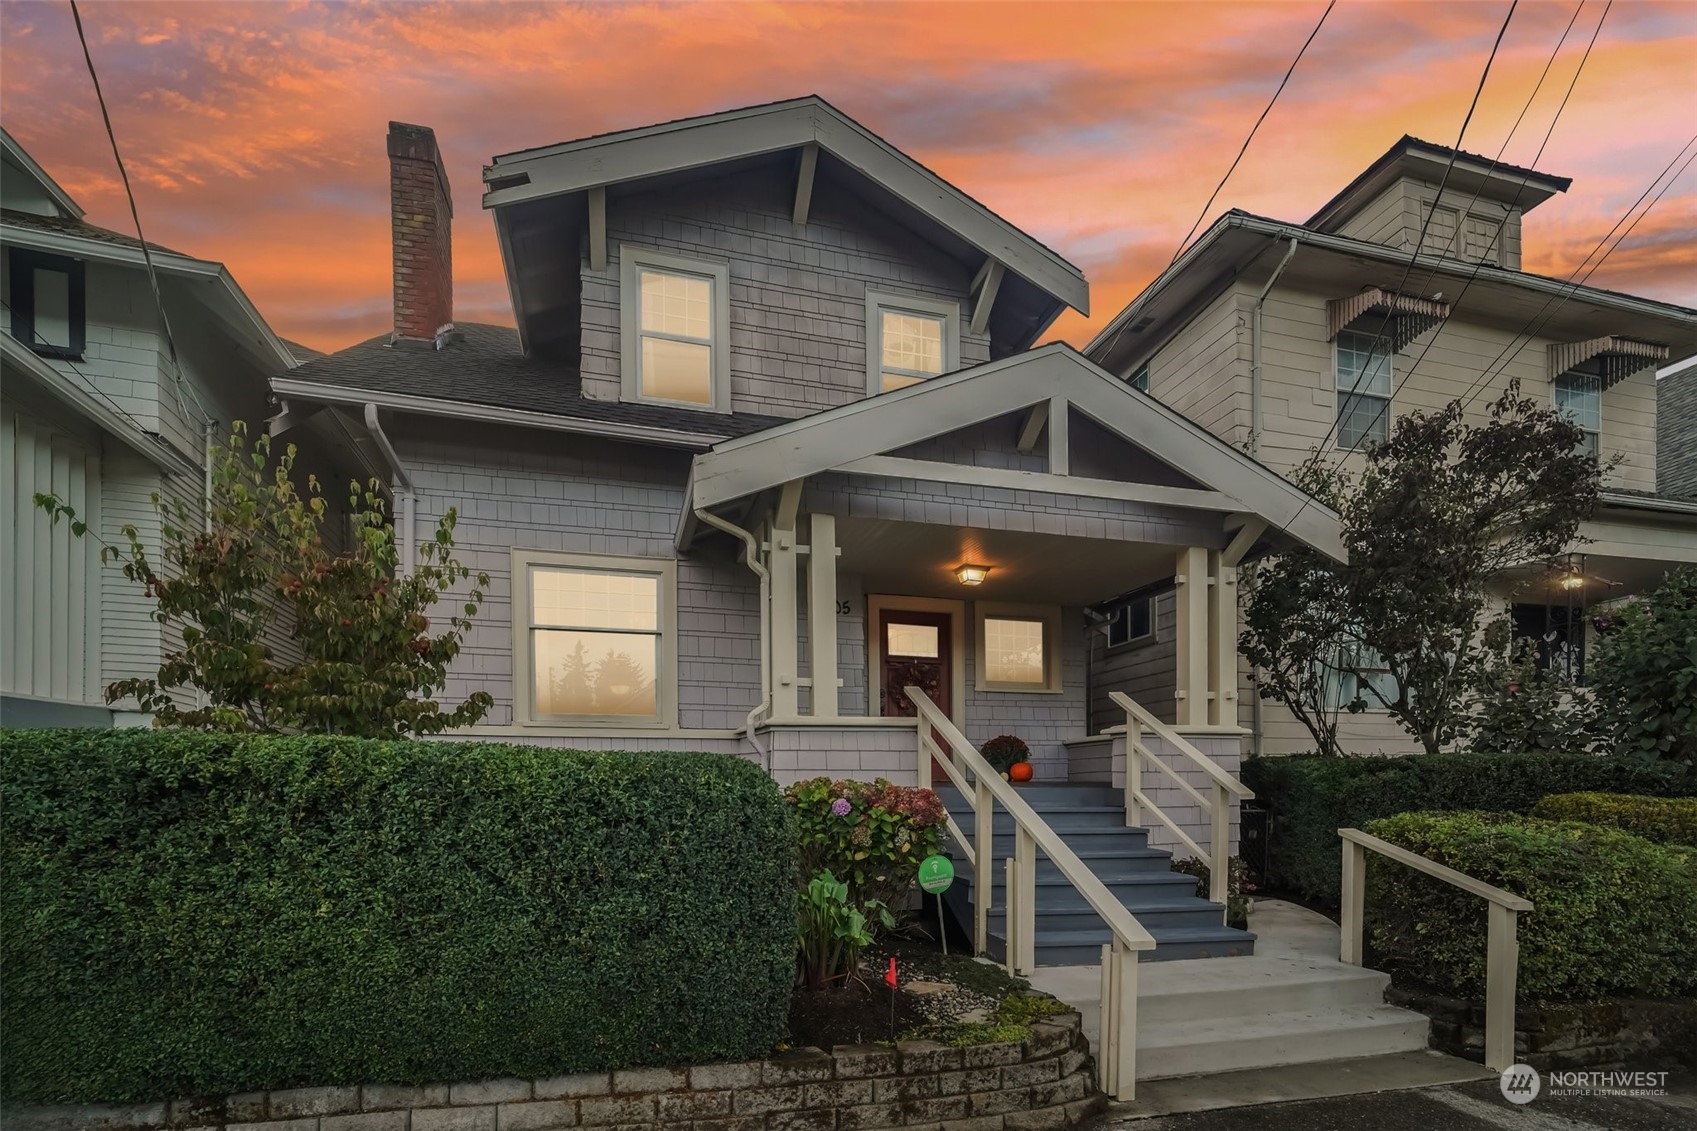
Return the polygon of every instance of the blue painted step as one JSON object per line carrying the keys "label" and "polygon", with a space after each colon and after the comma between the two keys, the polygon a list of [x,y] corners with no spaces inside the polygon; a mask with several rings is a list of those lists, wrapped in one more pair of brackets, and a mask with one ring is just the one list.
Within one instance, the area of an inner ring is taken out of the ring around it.
{"label": "blue painted step", "polygon": [[[1194,877],[1171,871],[1172,853],[1147,846],[1147,829],[1125,826],[1122,794],[1108,786],[1045,783],[1020,786],[1021,795],[1157,940],[1157,947],[1141,956],[1148,961],[1253,954],[1254,935],[1224,926],[1224,907],[1197,896]],[[1036,882],[1036,960],[1039,965],[1092,964],[1100,960],[1100,947],[1112,939],[1106,926],[1054,864],[1039,853]],[[988,947],[993,958],[1005,956],[1005,860],[1014,852],[1014,819],[998,807],[994,817],[991,907],[988,917]],[[959,922],[971,929],[974,880],[962,854],[954,849],[958,879],[944,900]],[[973,833],[971,808],[955,788],[945,786],[937,791],[955,821],[969,838]]]}

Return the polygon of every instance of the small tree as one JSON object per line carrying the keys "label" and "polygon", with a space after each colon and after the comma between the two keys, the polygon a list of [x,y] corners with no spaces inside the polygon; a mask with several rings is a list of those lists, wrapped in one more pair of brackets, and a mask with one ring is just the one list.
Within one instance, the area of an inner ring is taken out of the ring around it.
{"label": "small tree", "polygon": [[[1330,496],[1338,499],[1349,562],[1341,565],[1305,551],[1268,566],[1252,588],[1244,647],[1263,672],[1263,692],[1289,705],[1325,748],[1336,749],[1335,732],[1309,722],[1325,698],[1324,681],[1342,671],[1357,674],[1358,710],[1369,695],[1433,753],[1455,738],[1467,715],[1465,692],[1476,684],[1485,653],[1480,634],[1493,601],[1486,587],[1512,569],[1548,562],[1574,544],[1579,524],[1595,507],[1603,469],[1579,448],[1583,432],[1560,414],[1522,395],[1512,382],[1481,425],[1468,424],[1459,400],[1432,414],[1414,413],[1398,419],[1386,443],[1370,447],[1358,481],[1339,474]],[[1394,694],[1369,677],[1361,657],[1374,653],[1394,677]]]}
{"label": "small tree", "polygon": [[1540,666],[1535,642],[1514,638],[1512,621],[1505,617],[1494,621],[1485,631],[1485,649],[1468,702],[1468,713],[1464,727],[1470,748],[1486,753],[1585,752],[1598,745],[1598,720],[1593,700],[1557,665]]}
{"label": "small tree", "polygon": [[1601,640],[1588,671],[1607,741],[1617,753],[1649,760],[1667,760],[1697,766],[1697,568],[1685,567],[1670,573],[1657,588],[1641,598],[1593,619]]}
{"label": "small tree", "polygon": [[[204,529],[184,503],[153,500],[161,520],[162,548],[156,563],[133,526],[123,527],[124,546],[102,545],[102,561],[115,560],[155,604],[152,619],[179,630],[183,648],[168,652],[154,677],[115,681],[105,692],[109,703],[133,696],[159,725],[226,731],[304,731],[377,737],[432,733],[474,723],[489,711],[493,699],[480,691],[450,711],[433,699],[482,601],[488,576],[479,573],[467,600],[434,635],[428,613],[448,589],[472,575],[452,554],[456,513],[451,508],[420,548],[414,570],[401,576],[395,534],[377,481],[350,485],[351,543],[340,553],[325,543],[324,527],[331,514],[316,478],[308,476],[305,496],[294,486],[294,446],[273,462],[268,435],[248,445],[245,426],[237,422],[227,443],[214,452],[210,506]],[[68,506],[52,495],[37,495],[35,502],[82,535],[87,527]],[[292,662],[279,658],[273,647],[287,638],[301,658]],[[183,692],[198,692],[194,706]]]}

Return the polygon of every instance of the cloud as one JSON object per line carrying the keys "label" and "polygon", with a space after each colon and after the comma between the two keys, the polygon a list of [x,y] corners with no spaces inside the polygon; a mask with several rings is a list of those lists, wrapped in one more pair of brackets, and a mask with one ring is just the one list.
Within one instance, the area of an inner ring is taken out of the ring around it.
{"label": "cloud", "polygon": [[[478,208],[481,166],[495,153],[815,91],[1085,269],[1092,281],[1094,318],[1064,317],[1054,332],[1081,344],[1167,263],[1319,14],[1320,4],[1049,3],[707,4],[199,4],[85,3],[83,16],[150,239],[226,263],[280,333],[331,350],[388,326],[390,270],[384,133],[391,118],[435,127],[456,194],[457,313],[464,319],[511,321],[492,228]],[[1396,2],[1337,6],[1208,218],[1231,206],[1300,221],[1404,132],[1451,143],[1502,15],[1496,5]],[[1527,266],[1552,272],[1596,242],[1689,135],[1689,106],[1697,103],[1697,15],[1682,3],[1615,4],[1539,166],[1575,178],[1574,188],[1528,217]],[[0,109],[9,128],[103,225],[129,231],[128,214],[66,7],[17,1],[0,6]],[[1592,280],[1690,303],[1696,177],[1679,182]],[[1519,7],[1464,144],[1494,156],[1574,11],[1566,3]],[[1602,8],[1586,4],[1504,159],[1531,160]]]}

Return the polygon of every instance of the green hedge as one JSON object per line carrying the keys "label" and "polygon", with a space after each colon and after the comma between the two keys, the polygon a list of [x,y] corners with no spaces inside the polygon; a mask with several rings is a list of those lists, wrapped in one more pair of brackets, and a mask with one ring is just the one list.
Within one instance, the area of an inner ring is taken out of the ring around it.
{"label": "green hedge", "polygon": [[1581,792],[1552,795],[1541,799],[1532,811],[1534,815],[1550,819],[1576,821],[1616,828],[1658,843],[1697,847],[1697,799],[1644,797],[1597,792]]}
{"label": "green hedge", "polygon": [[1680,766],[1588,755],[1546,753],[1514,755],[1462,754],[1416,755],[1398,758],[1307,755],[1252,758],[1243,763],[1242,778],[1271,813],[1266,881],[1334,906],[1339,895],[1340,845],[1335,830],[1406,811],[1469,810],[1527,813],[1546,795],[1584,791],[1675,797],[1697,795],[1697,775]]}
{"label": "green hedge", "polygon": [[0,868],[0,966],[6,979],[0,1093],[12,1101],[136,1101],[306,1085],[447,1081],[764,1056],[782,1033],[794,968],[796,870],[791,822],[776,785],[753,764],[724,755],[592,753],[507,745],[199,735],[182,731],[13,731],[0,736]]}
{"label": "green hedge", "polygon": [[[1582,1000],[1608,995],[1664,996],[1697,990],[1697,863],[1691,850],[1659,845],[1615,829],[1512,815],[1467,813],[1407,813],[1368,823],[1365,831],[1534,902],[1535,910],[1520,917],[1518,990],[1521,1000]],[[1369,853],[1366,919],[1374,961],[1392,974],[1449,994],[1480,997],[1486,981],[1486,901],[1432,877]]]}

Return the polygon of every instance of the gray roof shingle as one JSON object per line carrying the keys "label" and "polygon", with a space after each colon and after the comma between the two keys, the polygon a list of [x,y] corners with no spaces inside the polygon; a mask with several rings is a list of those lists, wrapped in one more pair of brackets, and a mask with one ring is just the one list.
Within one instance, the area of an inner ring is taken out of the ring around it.
{"label": "gray roof shingle", "polygon": [[423,345],[391,346],[388,333],[331,354],[313,358],[279,376],[325,386],[423,397],[596,421],[703,434],[720,438],[740,436],[783,422],[781,418],[752,414],[724,414],[658,405],[584,399],[579,371],[570,363],[522,355],[516,329],[485,324],[456,323],[457,339],[436,350]]}
{"label": "gray roof shingle", "polygon": [[1657,440],[1656,445],[1658,494],[1697,497],[1697,365],[1689,365],[1656,381]]}
{"label": "gray roof shingle", "polygon": [[[0,222],[7,225],[51,234],[71,236],[139,250],[143,242],[135,237],[100,227],[75,218],[41,215],[9,209],[0,209]],[[196,258],[149,241],[148,246],[152,251],[187,258]]]}

